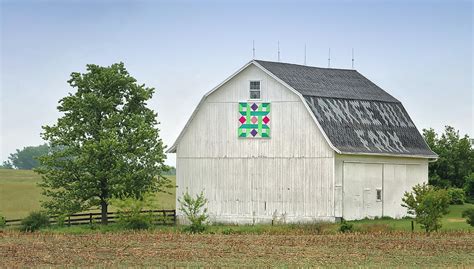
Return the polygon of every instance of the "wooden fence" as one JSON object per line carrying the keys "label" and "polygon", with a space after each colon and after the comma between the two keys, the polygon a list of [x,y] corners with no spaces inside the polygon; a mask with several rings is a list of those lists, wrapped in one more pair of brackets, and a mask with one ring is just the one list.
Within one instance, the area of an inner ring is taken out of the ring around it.
{"label": "wooden fence", "polygon": [[[145,210],[140,212],[140,214],[149,214],[152,218],[152,223],[156,225],[176,225],[176,210]],[[77,225],[82,225],[100,223],[101,221],[101,213],[79,213],[67,216],[64,220],[64,225],[68,226]],[[119,212],[107,212],[107,218],[109,223],[117,222],[119,216]],[[22,219],[11,219],[6,221],[6,226],[20,226]],[[53,225],[58,223],[58,216],[50,216],[49,223]]]}

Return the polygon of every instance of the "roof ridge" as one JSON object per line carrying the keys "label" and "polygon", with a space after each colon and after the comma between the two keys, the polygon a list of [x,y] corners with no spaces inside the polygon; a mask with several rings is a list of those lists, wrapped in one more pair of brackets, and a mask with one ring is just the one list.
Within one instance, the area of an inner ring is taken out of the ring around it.
{"label": "roof ridge", "polygon": [[349,71],[356,72],[360,73],[355,69],[336,68],[324,67],[322,67],[306,65],[294,63],[283,62],[279,62],[264,60],[255,59],[252,61],[261,62],[265,62],[269,63],[282,64],[299,66],[307,68],[313,68],[327,70],[332,70]]}

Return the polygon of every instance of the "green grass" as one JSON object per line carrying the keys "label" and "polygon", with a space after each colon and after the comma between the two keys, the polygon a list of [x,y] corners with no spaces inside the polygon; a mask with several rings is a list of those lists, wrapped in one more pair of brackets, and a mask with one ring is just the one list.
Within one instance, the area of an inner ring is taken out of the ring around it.
{"label": "green grass", "polygon": [[[442,226],[441,231],[450,231],[469,230],[473,231],[474,228],[465,222],[467,221],[461,216],[463,211],[470,208],[474,208],[474,204],[466,204],[462,205],[451,205],[449,208],[449,213],[443,217],[442,222]],[[365,219],[367,220],[350,221],[350,223],[353,223],[355,228],[362,230],[368,225],[384,225],[393,230],[411,231],[411,219],[381,219],[371,220]],[[415,231],[423,231],[420,225],[415,223]]]}
{"label": "green grass", "polygon": [[[36,185],[41,179],[39,175],[29,170],[18,170],[0,169],[0,214],[4,215],[7,219],[22,218],[26,216],[32,211],[40,210],[40,200],[44,199],[41,194],[40,188]],[[213,233],[221,233],[224,231],[234,233],[282,233],[286,230],[294,229],[293,225],[281,225],[272,227],[268,225],[242,226],[231,226],[215,225],[210,228],[208,232]],[[363,231],[369,229],[379,229],[400,230],[407,231],[411,230],[411,220],[407,219],[395,220],[377,219],[379,220],[369,220],[351,221],[356,229]],[[442,231],[465,230],[473,230],[473,228],[465,222],[461,215],[463,211],[469,208],[474,208],[474,204],[450,205],[450,212],[442,219]],[[175,209],[175,188],[168,190],[173,194],[157,193],[158,209]],[[88,227],[82,228],[74,228],[81,232],[90,231]],[[330,230],[337,230],[338,224],[333,225],[326,229]],[[415,231],[423,231],[419,225],[415,225]],[[175,185],[175,176],[169,176],[169,177]],[[109,210],[115,210],[112,206]]]}
{"label": "green grass", "polygon": [[40,210],[40,200],[43,199],[40,189],[36,185],[41,179],[39,175],[29,170],[0,169],[0,214],[4,215],[7,219],[11,219],[22,218],[28,215],[32,211]]}
{"label": "green grass", "polygon": [[[30,170],[22,170],[0,169],[0,214],[4,216],[8,219],[12,219],[23,218],[33,211],[41,210],[40,201],[46,199],[41,195],[41,190],[36,184],[41,181],[41,176]],[[175,209],[175,187],[168,190],[171,194],[163,193],[158,193],[157,198],[158,204],[157,209]],[[175,176],[166,176],[171,179],[172,183],[175,184]],[[112,206],[109,210],[115,210]]]}

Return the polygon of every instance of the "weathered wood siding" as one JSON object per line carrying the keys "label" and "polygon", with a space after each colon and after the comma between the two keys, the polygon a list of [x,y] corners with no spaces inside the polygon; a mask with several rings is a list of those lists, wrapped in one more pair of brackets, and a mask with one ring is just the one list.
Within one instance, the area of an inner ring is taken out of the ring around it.
{"label": "weathered wood siding", "polygon": [[[350,220],[351,219],[359,219],[367,217],[371,218],[376,217],[387,216],[395,218],[400,218],[406,215],[406,208],[401,206],[401,200],[405,191],[410,191],[414,185],[428,181],[428,160],[415,158],[355,156],[345,155],[337,155],[335,169],[335,216]],[[376,201],[376,189],[382,189],[382,201]]]}
{"label": "weathered wood siding", "polygon": [[[273,218],[289,222],[334,219],[334,153],[325,140],[299,97],[257,67],[251,65],[210,95],[201,106],[177,146],[177,197],[187,190],[194,194],[203,190],[209,201],[208,209],[213,221],[239,223],[270,222]],[[238,102],[249,100],[249,80],[261,80],[261,93],[262,101],[271,103],[271,138],[265,139],[237,138],[238,120]]]}

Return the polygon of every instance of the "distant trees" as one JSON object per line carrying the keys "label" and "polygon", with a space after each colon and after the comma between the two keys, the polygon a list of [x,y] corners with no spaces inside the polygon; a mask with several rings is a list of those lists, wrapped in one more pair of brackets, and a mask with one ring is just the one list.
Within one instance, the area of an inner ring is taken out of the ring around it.
{"label": "distant trees", "polygon": [[48,144],[45,144],[37,146],[28,146],[21,149],[17,149],[15,153],[10,154],[8,161],[4,161],[1,168],[9,169],[13,169],[11,168],[30,170],[35,168],[39,166],[39,162],[38,158],[45,155],[49,152],[50,148]]}
{"label": "distant trees", "polygon": [[[458,131],[447,125],[443,134],[439,135],[432,129],[423,129],[423,135],[425,140],[432,150],[439,155],[438,160],[429,164],[429,184],[434,186],[446,188],[449,187],[462,188],[466,189],[467,195],[469,195],[467,188],[474,184],[470,182],[474,177],[474,151],[471,147],[468,135],[461,137]],[[472,194],[472,189],[469,190]]]}
{"label": "distant trees", "polygon": [[10,161],[6,160],[8,161],[4,161],[0,166],[0,169],[13,169],[13,166]]}
{"label": "distant trees", "polygon": [[176,168],[173,166],[167,166],[166,172],[165,170],[163,173],[163,175],[176,175]]}
{"label": "distant trees", "polygon": [[40,157],[41,165],[36,171],[43,175],[43,181],[39,184],[43,189],[43,194],[50,198],[42,203],[50,212],[61,213],[72,213],[99,206],[102,214],[102,223],[107,224],[107,210],[111,199],[122,199],[129,198],[142,199],[145,193],[162,190],[170,185],[169,180],[162,176],[162,171],[166,169],[164,165],[164,146],[159,136],[157,114],[146,106],[155,90],[137,82],[126,70],[122,62],[106,67],[87,65],[87,73],[72,73],[68,82],[76,91],[61,99],[57,108],[63,114],[53,126],[43,126],[42,138],[49,142],[53,149],[50,154]]}

